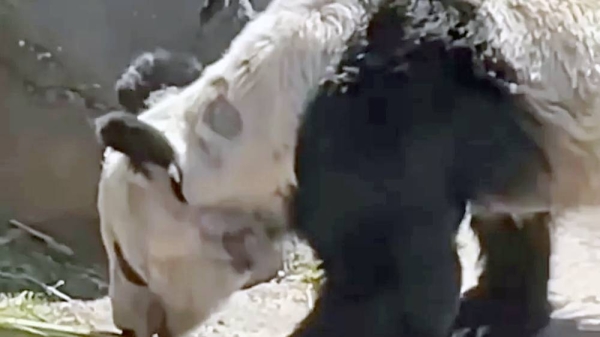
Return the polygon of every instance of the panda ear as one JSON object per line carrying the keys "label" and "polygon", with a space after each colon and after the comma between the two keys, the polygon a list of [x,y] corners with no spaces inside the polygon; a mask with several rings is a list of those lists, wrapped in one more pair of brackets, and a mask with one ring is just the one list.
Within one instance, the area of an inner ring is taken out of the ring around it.
{"label": "panda ear", "polygon": [[226,139],[231,140],[235,139],[236,137],[240,135],[243,129],[243,121],[239,111],[223,94],[219,94],[208,106],[202,118],[202,122],[215,133]]}
{"label": "panda ear", "polygon": [[150,125],[138,119],[135,115],[118,111],[114,111],[100,117],[95,120],[96,136],[99,143],[105,147],[109,146],[122,153],[128,157],[133,168],[138,171],[145,173],[144,164],[154,164],[167,169],[171,163],[175,161],[175,152],[167,138],[157,129]]}

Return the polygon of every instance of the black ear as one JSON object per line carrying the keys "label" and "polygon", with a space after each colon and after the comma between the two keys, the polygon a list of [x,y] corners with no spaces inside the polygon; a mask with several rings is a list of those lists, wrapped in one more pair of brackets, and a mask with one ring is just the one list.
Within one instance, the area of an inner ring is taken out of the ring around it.
{"label": "black ear", "polygon": [[114,111],[95,119],[96,136],[99,143],[105,147],[109,146],[115,150],[125,154],[130,160],[132,166],[135,171],[144,173],[147,177],[150,173],[144,168],[143,164],[154,164],[168,170],[170,165],[175,162],[175,153],[170,143],[166,138],[159,130],[140,120],[134,115],[118,111]]}
{"label": "black ear", "polygon": [[191,83],[199,77],[202,69],[202,65],[193,55],[185,53],[173,53],[162,49],[158,49],[152,52],[145,52],[134,59],[115,84],[115,90],[117,91],[119,103],[129,112],[136,114],[147,108],[145,101],[151,93],[167,86],[183,87]]}

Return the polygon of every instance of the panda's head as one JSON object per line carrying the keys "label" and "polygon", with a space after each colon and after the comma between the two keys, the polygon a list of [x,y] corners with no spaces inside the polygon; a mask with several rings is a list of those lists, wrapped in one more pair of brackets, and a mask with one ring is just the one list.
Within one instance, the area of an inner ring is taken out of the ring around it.
{"label": "panda's head", "polygon": [[109,147],[125,155],[129,160],[130,166],[134,172],[140,173],[147,179],[158,185],[166,185],[168,180],[170,192],[166,191],[162,193],[171,193],[182,203],[187,203],[182,191],[183,177],[178,163],[176,154],[168,139],[158,130],[150,125],[140,120],[133,114],[115,111],[95,119],[96,136],[99,143],[105,147]]}

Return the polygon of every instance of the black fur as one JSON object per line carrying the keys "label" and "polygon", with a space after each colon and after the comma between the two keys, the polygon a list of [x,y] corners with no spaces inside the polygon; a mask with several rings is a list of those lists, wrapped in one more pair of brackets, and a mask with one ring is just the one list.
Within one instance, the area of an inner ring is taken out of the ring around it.
{"label": "black fur", "polygon": [[170,166],[177,170],[176,177],[171,176],[171,189],[180,202],[187,202],[183,194],[182,189],[183,177],[180,169],[176,161],[175,152],[167,138],[158,130],[150,125],[138,119],[135,115],[118,111],[113,111],[96,119],[95,122],[97,140],[103,147],[111,147],[115,150],[124,154],[128,157],[131,168],[136,172],[140,172],[151,180],[150,171],[143,165],[148,164],[153,164],[163,168],[171,173]]}
{"label": "black fur", "polygon": [[463,337],[476,337],[477,327],[489,326],[487,337],[520,337],[541,336],[536,333],[549,324],[551,308],[547,298],[550,272],[550,240],[549,225],[550,217],[548,213],[540,212],[526,217],[514,218],[509,215],[500,214],[483,216],[474,216],[471,223],[472,227],[480,241],[482,258],[485,255],[485,267],[478,281],[478,286],[468,291],[464,296],[455,326],[456,331],[468,328],[472,331]]}
{"label": "black fur", "polygon": [[[314,310],[292,337],[343,336],[448,337],[458,310],[460,277],[454,238],[468,201],[505,188],[531,161],[540,158],[540,150],[522,129],[519,120],[527,115],[501,82],[477,73],[472,50],[466,47],[453,46],[433,37],[418,40],[403,38],[399,20],[387,20],[388,14],[382,12],[371,22],[369,41],[378,41],[369,45],[364,56],[350,56],[340,68],[357,67],[358,75],[346,83],[325,84],[309,107],[299,133],[296,161],[298,188],[293,208],[296,229],[307,238],[324,263],[327,280]],[[396,49],[392,54],[384,41],[394,44]]]}
{"label": "black fur", "polygon": [[[458,330],[467,327],[474,329],[468,336],[475,335],[475,329],[481,325],[491,325],[488,336],[530,336],[533,332],[546,325],[549,319],[549,307],[546,296],[549,273],[548,265],[550,252],[547,223],[542,224],[540,218],[546,219],[545,213],[525,220],[525,230],[516,229],[514,222],[509,216],[497,215],[503,224],[499,226],[496,217],[474,217],[472,225],[482,245],[482,253],[488,261],[478,287],[467,294],[462,302],[459,316],[455,326]],[[465,113],[466,118],[471,118],[472,133],[467,135],[457,154],[453,157],[456,174],[451,184],[463,187],[457,190],[458,200],[465,200],[477,193],[484,194],[506,184],[525,163],[534,164],[528,160],[536,161],[539,167],[545,166],[533,143],[524,137],[507,118],[520,119],[522,113],[516,110],[495,119],[488,119],[488,113]],[[168,85],[185,86],[197,77],[195,59],[185,55],[174,55],[161,50],[136,59],[117,85],[121,103],[134,113],[146,108],[144,101],[152,91]],[[398,15],[393,11],[386,10],[381,12],[369,27],[370,38],[367,52],[361,61],[353,52],[347,53],[344,66],[358,66],[369,71],[391,69],[395,67],[399,71],[411,65],[412,59],[423,53],[424,48],[398,33]],[[479,85],[476,72],[494,71],[498,78],[512,81],[516,79],[514,71],[500,60],[492,62],[491,58],[485,58],[475,71],[470,70],[451,79],[466,88]],[[471,69],[470,51],[463,48],[453,48],[445,57],[455,60],[454,70]],[[489,94],[499,90],[503,100],[509,99],[503,89],[493,83],[485,89]],[[458,95],[459,104],[469,104],[475,109],[478,99],[486,96],[472,96],[470,104]],[[462,35],[456,29],[449,29],[448,36],[459,39]],[[518,178],[525,183],[531,178],[522,172]],[[339,85],[325,85],[324,89],[341,90]],[[468,18],[473,9],[466,8],[461,10]],[[391,89],[382,90],[382,96],[391,95]],[[474,161],[481,164],[478,168],[470,167]],[[490,132],[490,123],[499,128]],[[361,50],[361,46],[351,46],[351,50]],[[500,167],[494,164],[503,160],[507,160]],[[430,76],[436,76],[437,67]],[[419,62],[429,62],[426,57]],[[355,255],[360,259],[362,252]],[[506,254],[509,246],[511,254]]]}
{"label": "black fur", "polygon": [[122,75],[116,83],[115,88],[118,94],[119,103],[130,112],[137,113],[147,108],[145,101],[152,92],[169,86],[182,87],[189,84],[199,77],[202,67],[198,61],[194,56],[182,53],[174,53],[159,49],[153,52],[146,52],[136,58]]}
{"label": "black fur", "polygon": [[104,146],[108,146],[126,155],[127,155],[134,170],[149,175],[148,171],[144,168],[143,164],[150,163],[155,164],[166,169],[175,161],[175,153],[170,143],[161,132],[148,124],[139,120],[136,116],[126,113],[118,111],[114,111],[95,119],[97,140]]}

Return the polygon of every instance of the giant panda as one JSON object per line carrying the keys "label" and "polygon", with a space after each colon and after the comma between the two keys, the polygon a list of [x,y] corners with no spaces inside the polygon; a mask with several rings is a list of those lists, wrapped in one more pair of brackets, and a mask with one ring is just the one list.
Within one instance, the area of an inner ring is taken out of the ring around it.
{"label": "giant panda", "polygon": [[[174,138],[185,183],[181,185],[181,194],[193,205],[227,204],[245,208],[265,208],[275,213],[284,213],[296,182],[293,166],[293,150],[299,118],[320,79],[328,72],[329,65],[335,65],[339,52],[345,49],[351,36],[368,20],[371,7],[380,7],[379,2],[306,0],[302,1],[274,1],[267,10],[248,25],[233,42],[223,58],[205,69],[200,78],[181,92],[160,102],[139,117]],[[588,95],[595,85],[586,71],[594,72],[590,51],[574,56],[568,52],[575,42],[575,49],[596,45],[583,34],[589,24],[585,17],[559,25],[560,17],[567,18],[571,14],[579,15],[581,7],[594,5],[581,2],[520,3],[507,1],[474,3],[470,13],[474,14],[465,30],[473,35],[466,43],[477,44],[493,54],[484,59],[489,68],[500,67],[511,70],[526,105],[533,106],[526,115],[535,119],[525,121],[528,136],[535,139],[535,145],[527,143],[534,154],[515,152],[518,158],[510,158],[518,165],[521,155],[530,160],[518,176],[522,180],[501,185],[523,187],[494,194],[488,191],[474,201],[475,216],[491,214],[553,212],[578,203],[572,196],[583,195],[586,187],[569,189],[573,184],[561,183],[565,178],[574,177],[572,168],[566,167],[557,158],[578,156],[580,167],[585,170],[591,156],[577,151],[566,139],[571,136],[582,142],[595,134],[577,129],[579,116],[568,116],[585,102],[593,102]],[[554,86],[560,90],[562,104],[580,104],[548,114],[553,101],[544,99]],[[445,323],[422,328],[438,332],[444,330],[452,313],[446,310],[449,300],[437,312],[437,318]],[[570,69],[579,69],[584,90],[570,90],[568,86],[555,86],[576,75]],[[534,20],[536,10],[546,14],[550,21]],[[485,167],[485,173],[491,176],[508,172]],[[473,184],[471,177],[461,177],[466,185]],[[561,70],[564,62],[569,63],[569,70]],[[555,27],[560,34],[548,33]],[[438,273],[449,273],[447,269],[441,268]],[[582,96],[582,101],[568,98]],[[595,11],[587,10],[588,15],[595,15]],[[510,179],[502,175],[498,181]],[[548,79],[548,75],[560,77]],[[428,27],[417,27],[417,31]]]}

